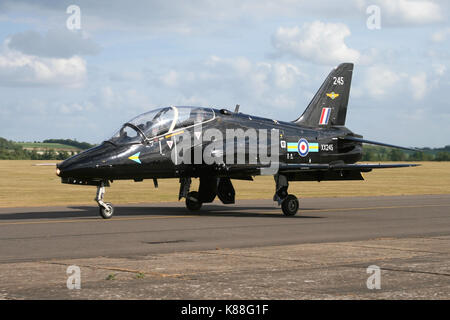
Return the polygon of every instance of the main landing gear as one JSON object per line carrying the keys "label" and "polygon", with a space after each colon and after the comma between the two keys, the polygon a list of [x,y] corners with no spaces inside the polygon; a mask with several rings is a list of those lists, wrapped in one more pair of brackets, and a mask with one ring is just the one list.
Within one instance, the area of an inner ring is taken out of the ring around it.
{"label": "main landing gear", "polygon": [[95,199],[99,206],[99,212],[102,218],[107,219],[111,218],[113,216],[114,212],[114,208],[111,203],[107,202],[103,202],[103,200],[105,192],[105,183],[101,181],[101,184],[97,186],[97,190],[96,197]]}
{"label": "main landing gear", "polygon": [[186,206],[188,210],[193,211],[197,211],[201,209],[202,205],[202,203],[199,198],[199,193],[196,191],[191,191],[193,192],[189,192],[186,197]]}
{"label": "main landing gear", "polygon": [[[186,197],[186,208],[191,211],[197,211],[201,209],[203,203],[207,203],[212,202],[217,195],[224,204],[234,203],[235,193],[234,189],[229,178],[201,178],[200,183],[199,192],[195,191],[190,192],[191,178],[180,178],[180,185],[179,199]],[[299,202],[296,196],[288,193],[288,180],[286,176],[277,174],[274,177],[276,184],[276,191],[273,200],[278,202],[285,216],[293,216],[297,214],[299,207]],[[114,208],[111,203],[103,201],[105,192],[105,186],[109,186],[109,181],[102,181],[97,187],[97,191],[95,199],[99,206],[99,212],[101,217],[105,219],[110,219],[114,213]]]}
{"label": "main landing gear", "polygon": [[191,211],[196,211],[200,210],[202,206],[202,202],[200,201],[200,197],[199,192],[195,191],[193,191],[189,192],[190,188],[191,182],[192,181],[190,177],[182,177],[184,178],[180,178],[180,183],[179,200],[184,197],[185,198],[186,208]]}
{"label": "main landing gear", "polygon": [[190,177],[186,177],[180,178],[180,185],[179,200],[184,197],[186,200],[186,206],[189,211],[197,211],[201,209],[203,203],[212,203],[217,196],[223,204],[231,204],[235,203],[235,191],[230,178],[222,177],[215,177],[205,176],[200,178],[200,182],[198,191],[190,191],[191,179]]}
{"label": "main landing gear", "polygon": [[277,174],[274,177],[276,184],[276,191],[273,200],[278,202],[279,206],[281,204],[282,209],[284,216],[294,216],[298,212],[299,206],[299,202],[296,196],[288,193],[288,188],[289,184],[286,176]]}

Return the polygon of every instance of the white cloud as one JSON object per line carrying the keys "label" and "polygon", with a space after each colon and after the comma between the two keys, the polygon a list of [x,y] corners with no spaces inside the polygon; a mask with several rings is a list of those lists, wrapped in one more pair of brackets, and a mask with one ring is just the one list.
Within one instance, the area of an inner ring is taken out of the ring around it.
{"label": "white cloud", "polygon": [[101,105],[107,108],[111,108],[114,104],[119,103],[120,103],[119,98],[115,94],[113,90],[110,86],[106,86],[101,88],[100,93],[98,99],[101,103]]}
{"label": "white cloud", "polygon": [[134,71],[120,71],[122,72],[116,71],[114,71],[110,73],[109,78],[111,81],[118,82],[134,82],[132,81],[138,82],[142,81],[144,78],[142,72]]}
{"label": "white cloud", "polygon": [[402,78],[406,76],[405,74],[399,74],[395,72],[386,66],[380,65],[375,65],[368,68],[365,73],[364,77],[364,81],[365,93],[374,98],[380,99],[386,96],[391,95],[398,91],[398,88],[394,88],[399,82]]}
{"label": "white cloud", "polygon": [[[226,28],[228,23],[243,26],[253,22],[258,22],[275,16],[288,18],[299,19],[299,12],[305,16],[319,15],[325,18],[340,16],[354,16],[358,9],[355,1],[349,1],[344,5],[338,1],[320,0],[310,1],[288,0],[231,0],[225,1],[195,0],[191,1],[173,0],[169,1],[163,0],[135,0],[132,5],[120,0],[109,0],[107,5],[101,1],[77,0],[76,4],[81,8],[82,18],[82,28],[89,30],[141,30],[147,33],[160,34],[168,31],[184,35],[196,33],[214,33],[218,30]],[[44,27],[50,24],[56,27],[60,26],[67,17],[64,13],[64,5],[56,5],[51,1],[17,0],[2,0],[3,5],[7,13],[25,12],[27,16],[36,17],[45,17]],[[7,19],[14,21],[18,19],[15,15],[10,15]],[[47,19],[50,14],[53,19]]]}
{"label": "white cloud", "polygon": [[349,29],[345,24],[339,23],[325,23],[318,21],[310,23],[305,23],[301,28],[297,26],[293,27],[279,27],[276,32],[272,37],[272,43],[279,55],[289,54],[301,59],[312,61],[319,64],[334,65],[343,62],[356,62],[360,59],[360,54],[357,50],[349,48],[344,41],[351,33]]}
{"label": "white cloud", "polygon": [[5,49],[0,54],[0,85],[7,86],[44,86],[51,85],[73,87],[78,87],[82,85],[86,76],[86,63],[80,56],[74,56],[70,58],[46,58],[24,54],[18,51],[7,49],[5,45]]}
{"label": "white cloud", "polygon": [[425,1],[403,0],[382,0],[381,2],[384,8],[388,10],[388,14],[399,18],[403,21],[407,23],[420,24],[424,24],[438,22],[443,20],[442,12],[440,6],[432,1]]}
{"label": "white cloud", "polygon": [[441,6],[434,1],[424,0],[361,0],[357,2],[361,11],[365,11],[369,5],[379,5],[381,10],[381,28],[384,24],[391,25],[421,25],[440,22],[444,19]]}
{"label": "white cloud", "polygon": [[89,111],[93,110],[94,106],[90,101],[86,101],[82,103],[76,103],[78,102],[72,103],[62,103],[59,107],[59,111],[63,114],[80,114]]}
{"label": "white cloud", "polygon": [[72,32],[64,30],[50,30],[47,34],[43,36],[39,33],[34,31],[28,31],[14,34],[6,39],[0,52],[0,86],[52,86],[79,87],[85,82],[87,73],[86,62],[79,54],[94,54],[98,52],[99,48],[97,44],[88,38],[81,32]]}
{"label": "white cloud", "polygon": [[165,74],[160,77],[161,81],[167,86],[173,87],[177,85],[178,83],[178,79],[179,77],[177,72],[173,70],[170,70],[169,72]]}
{"label": "white cloud", "polygon": [[[245,112],[260,114],[262,109],[266,109],[266,114],[276,118],[280,109],[291,109],[302,92],[301,88],[304,88],[306,77],[299,67],[290,63],[259,61],[252,61],[244,57],[225,58],[217,56],[211,56],[204,61],[197,64],[192,64],[187,68],[170,69],[161,73],[150,82],[150,90],[157,89],[161,95],[169,96],[170,100],[164,103],[197,103],[224,108],[233,108],[236,103],[241,104]],[[294,118],[298,116],[300,110],[291,117]]]}
{"label": "white cloud", "polygon": [[100,46],[81,31],[77,32],[67,30],[66,28],[49,30],[44,36],[35,31],[27,31],[14,34],[9,38],[8,45],[10,48],[21,52],[25,54],[43,57],[47,57],[68,58],[76,55],[95,54],[100,51]]}
{"label": "white cloud", "polygon": [[301,74],[298,68],[291,64],[275,63],[273,66],[273,70],[275,83],[279,88],[288,89],[292,87],[296,84],[296,81]]}
{"label": "white cloud", "polygon": [[432,34],[431,38],[433,42],[439,43],[445,41],[450,34],[450,28],[444,28]]}
{"label": "white cloud", "polygon": [[204,96],[192,95],[187,97],[185,96],[179,97],[178,96],[174,102],[175,105],[197,106],[207,106],[209,105],[209,101]]}
{"label": "white cloud", "polygon": [[[144,36],[167,33],[175,33],[180,35],[203,34],[216,34],[230,29],[229,25],[245,28],[252,24],[259,24],[264,20],[299,21],[312,18],[316,19],[331,20],[337,17],[346,21],[352,20],[360,23],[366,16],[366,7],[375,4],[381,6],[382,22],[382,27],[390,25],[409,25],[433,23],[442,21],[445,17],[444,10],[447,3],[443,0],[355,0],[341,1],[319,0],[310,1],[300,0],[236,0],[222,1],[200,0],[187,1],[177,0],[168,1],[162,0],[135,0],[132,5],[120,0],[109,0],[107,5],[102,1],[77,0],[76,4],[81,7],[82,17],[82,28],[91,31],[144,31]],[[2,16],[0,11],[0,20],[37,24],[45,28],[51,27],[58,28],[65,23],[64,5],[55,5],[53,1],[17,0],[2,0],[0,5],[8,15]],[[16,13],[25,13],[22,18]]]}
{"label": "white cloud", "polygon": [[149,96],[138,90],[131,88],[126,89],[118,87],[114,87],[107,85],[100,88],[88,101],[91,104],[100,110],[105,110],[109,117],[113,115],[117,112],[122,116],[125,114],[127,116],[139,113],[143,111],[147,111],[150,106],[150,100]]}
{"label": "white cloud", "polygon": [[436,63],[432,65],[433,68],[435,73],[439,76],[443,76],[445,73],[447,68],[444,64]]}
{"label": "white cloud", "polygon": [[425,72],[422,72],[418,74],[410,77],[410,84],[412,91],[413,97],[415,100],[419,100],[423,99],[426,93],[428,88],[427,81],[427,76]]}
{"label": "white cloud", "polygon": [[[216,56],[212,56],[204,63],[205,69],[197,73],[188,73],[182,76],[183,79],[189,82],[203,81],[208,82],[215,81],[224,83],[227,82],[232,86],[236,85],[241,88],[248,85],[258,92],[261,93],[269,89],[291,89],[300,83],[300,79],[304,79],[304,74],[300,71],[298,67],[292,64],[276,62],[272,63],[266,62],[253,62],[244,57],[228,58],[223,58]],[[165,78],[163,82],[167,85],[170,85]]]}
{"label": "white cloud", "polygon": [[[402,101],[411,104],[423,100],[430,91],[439,87],[440,83],[439,79],[440,75],[437,72],[428,74],[423,71],[415,73],[402,72],[385,65],[375,65],[367,68],[364,72],[362,86],[357,86],[354,91],[358,98],[369,96],[377,100],[384,100],[388,103],[395,101]],[[404,97],[401,99],[398,97]]]}

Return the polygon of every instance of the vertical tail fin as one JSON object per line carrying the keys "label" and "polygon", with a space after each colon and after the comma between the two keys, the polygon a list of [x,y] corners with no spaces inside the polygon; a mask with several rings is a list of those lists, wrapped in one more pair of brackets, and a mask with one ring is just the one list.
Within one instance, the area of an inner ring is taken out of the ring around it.
{"label": "vertical tail fin", "polygon": [[336,125],[345,125],[346,115],[353,69],[353,63],[343,63],[330,72],[330,73],[302,115],[298,119],[294,121],[297,124],[312,127],[328,127]]}

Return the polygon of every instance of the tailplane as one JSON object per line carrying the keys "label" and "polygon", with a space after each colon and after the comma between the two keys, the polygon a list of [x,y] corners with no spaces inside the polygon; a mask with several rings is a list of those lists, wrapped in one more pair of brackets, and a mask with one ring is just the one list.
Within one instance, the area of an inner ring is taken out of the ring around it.
{"label": "tailplane", "polygon": [[353,63],[343,63],[330,72],[330,73],[302,115],[298,119],[294,121],[297,124],[310,127],[320,127],[341,126],[345,125],[346,115],[353,69]]}

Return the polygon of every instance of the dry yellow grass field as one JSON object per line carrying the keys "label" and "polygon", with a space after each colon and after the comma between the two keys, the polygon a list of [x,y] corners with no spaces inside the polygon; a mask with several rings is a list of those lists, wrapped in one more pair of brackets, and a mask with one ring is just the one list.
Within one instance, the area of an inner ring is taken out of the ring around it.
{"label": "dry yellow grass field", "polygon": [[[420,194],[450,194],[450,162],[422,162],[420,167],[392,169],[380,169],[364,174],[366,181],[308,182],[291,182],[289,191],[299,197],[330,197],[353,196],[405,195]],[[56,176],[54,166],[36,166],[34,164],[53,161],[0,160],[0,207],[75,205],[86,204],[95,205],[94,199],[96,188],[92,186],[75,186],[60,183],[60,179]],[[151,180],[141,182],[125,181],[116,181],[107,189],[105,199],[116,204],[176,201],[178,197],[179,184],[177,179],[159,180],[159,188],[155,189]],[[237,195],[237,199],[271,199],[274,192],[274,182],[271,176],[256,177],[254,181],[243,181],[233,180]],[[198,179],[195,179],[191,190],[195,190],[198,186]]]}

